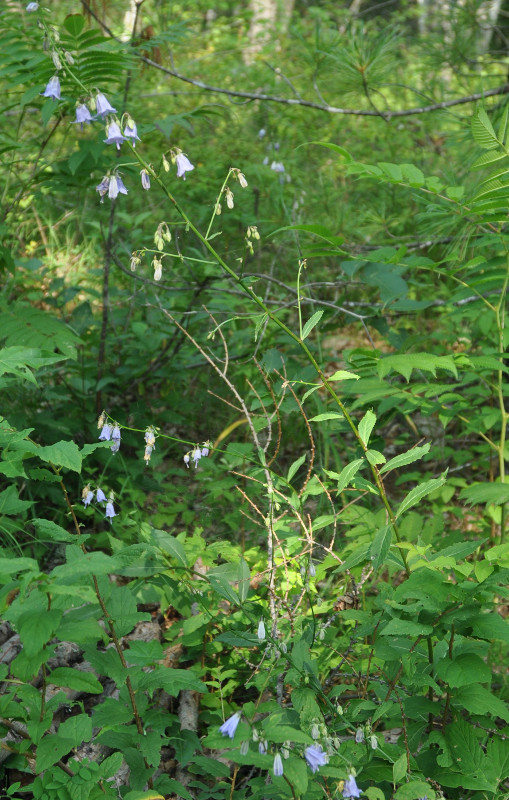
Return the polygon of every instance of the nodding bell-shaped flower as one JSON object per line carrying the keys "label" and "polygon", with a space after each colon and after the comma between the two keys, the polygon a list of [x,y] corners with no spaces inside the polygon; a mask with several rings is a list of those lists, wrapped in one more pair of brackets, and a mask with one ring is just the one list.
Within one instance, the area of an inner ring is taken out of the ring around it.
{"label": "nodding bell-shaped flower", "polygon": [[113,430],[112,426],[108,423],[107,423],[103,425],[103,427],[99,436],[99,440],[102,441],[106,441],[111,439],[112,431]]}
{"label": "nodding bell-shaped flower", "polygon": [[350,774],[344,784],[342,792],[343,794],[343,798],[357,798],[361,796],[361,791],[357,785],[353,774]]}
{"label": "nodding bell-shaped flower", "polygon": [[196,447],[192,452],[192,456],[194,463],[195,468],[197,468],[198,461],[199,461],[202,456],[201,449],[200,447]]}
{"label": "nodding bell-shaped flower", "polygon": [[60,82],[58,76],[54,75],[56,76],[51,77],[43,93],[41,93],[43,97],[48,97],[55,100],[61,100],[61,95]]}
{"label": "nodding bell-shaped flower", "polygon": [[38,2],[30,2],[26,7],[26,11],[29,13],[34,12],[38,10],[39,4]]}
{"label": "nodding bell-shaped flower", "polygon": [[231,739],[233,739],[237,728],[241,718],[241,712],[236,712],[230,717],[220,726],[219,731],[223,736],[227,736]]}
{"label": "nodding bell-shaped flower", "polygon": [[127,195],[128,191],[119,175],[112,175],[109,180],[108,194],[109,198],[113,200],[117,198],[119,193]]}
{"label": "nodding bell-shaped flower", "polygon": [[265,755],[267,752],[268,747],[268,743],[266,739],[264,739],[259,741],[258,748],[260,756],[261,755]]}
{"label": "nodding bell-shaped flower", "polygon": [[248,183],[243,173],[237,168],[232,168],[232,172],[234,176],[239,182],[242,188],[246,188],[248,185]]}
{"label": "nodding bell-shaped flower", "polygon": [[111,449],[112,453],[117,453],[120,447],[121,437],[121,433],[118,424],[115,424],[114,428],[113,428],[111,436],[112,444]]}
{"label": "nodding bell-shaped flower", "polygon": [[106,412],[103,410],[99,416],[97,422],[97,428],[100,429],[103,427],[106,421]]}
{"label": "nodding bell-shaped flower", "polygon": [[190,453],[186,453],[183,458],[187,468],[189,468],[190,457]]}
{"label": "nodding bell-shaped flower", "polygon": [[116,516],[116,513],[114,509],[113,502],[111,496],[107,503],[105,511],[105,517],[111,520],[110,521],[111,523],[112,518]]}
{"label": "nodding bell-shaped flower", "polygon": [[149,174],[145,168],[140,171],[142,188],[146,190],[149,190],[151,186],[150,182],[150,178]]}
{"label": "nodding bell-shaped flower", "polygon": [[276,753],[274,759],[273,768],[273,772],[274,776],[278,777],[283,776],[283,764],[282,759],[280,753]]}
{"label": "nodding bell-shaped flower", "polygon": [[321,746],[317,744],[313,744],[306,748],[304,754],[306,762],[313,773],[315,773],[319,770],[320,766],[325,766],[328,762],[328,757],[326,752],[324,752]]}
{"label": "nodding bell-shaped flower", "polygon": [[152,262],[152,265],[154,269],[154,281],[158,281],[161,279],[162,273],[162,264],[161,260],[156,257],[155,256]]}
{"label": "nodding bell-shaped flower", "polygon": [[78,104],[76,108],[76,117],[75,121],[72,121],[71,124],[80,124],[82,131],[84,122],[85,123],[89,124],[94,120],[88,108],[85,104]]}
{"label": "nodding bell-shaped flower", "polygon": [[278,173],[284,173],[285,169],[283,163],[274,161],[272,161],[270,169]]}
{"label": "nodding bell-shaped flower", "polygon": [[135,147],[135,140],[141,141],[137,134],[137,128],[136,124],[132,118],[128,117],[126,122],[124,126],[123,134],[126,140],[131,140],[132,146]]}
{"label": "nodding bell-shaped flower", "polygon": [[104,492],[98,486],[96,493],[96,501],[99,502],[103,502],[107,500],[107,499]]}
{"label": "nodding bell-shaped flower", "polygon": [[266,130],[263,128],[262,127],[259,131],[258,136],[260,139],[264,138],[266,134]]}
{"label": "nodding bell-shaped flower", "polygon": [[103,93],[98,93],[96,97],[96,105],[97,117],[102,119],[108,114],[112,114],[116,113],[116,109],[113,107],[111,105]]}
{"label": "nodding bell-shaped flower", "polygon": [[90,486],[88,485],[86,486],[85,486],[82,492],[82,497],[85,508],[86,507],[92,502],[94,495],[94,493],[90,490]]}
{"label": "nodding bell-shaped flower", "polygon": [[107,138],[103,141],[108,144],[116,144],[117,149],[120,150],[120,146],[126,139],[123,135],[117,122],[112,120],[107,126],[106,132]]}
{"label": "nodding bell-shaped flower", "polygon": [[248,740],[244,740],[241,744],[240,749],[240,754],[244,756],[248,754],[249,750],[249,742]]}
{"label": "nodding bell-shaped flower", "polygon": [[186,179],[185,173],[194,170],[194,165],[192,165],[188,158],[184,153],[180,151],[176,154],[175,159],[176,164],[177,168],[177,177],[182,177]]}
{"label": "nodding bell-shaped flower", "polygon": [[365,738],[364,735],[364,731],[362,727],[360,727],[356,730],[355,737],[355,741],[356,743],[360,743],[364,742]]}
{"label": "nodding bell-shaped flower", "polygon": [[229,209],[233,209],[234,205],[234,196],[232,191],[228,188],[227,188],[225,193],[226,197],[226,202],[227,206]]}
{"label": "nodding bell-shaped flower", "polygon": [[150,462],[151,455],[154,449],[154,445],[146,445],[144,455],[144,459],[147,464]]}
{"label": "nodding bell-shaped flower", "polygon": [[266,632],[264,622],[262,618],[259,623],[257,632],[258,638],[258,639],[260,643],[264,641],[266,637]]}
{"label": "nodding bell-shaped flower", "polygon": [[101,198],[101,203],[105,202],[104,201],[104,196],[108,193],[109,189],[110,179],[108,176],[104,176],[101,182],[96,186],[96,190],[99,194]]}

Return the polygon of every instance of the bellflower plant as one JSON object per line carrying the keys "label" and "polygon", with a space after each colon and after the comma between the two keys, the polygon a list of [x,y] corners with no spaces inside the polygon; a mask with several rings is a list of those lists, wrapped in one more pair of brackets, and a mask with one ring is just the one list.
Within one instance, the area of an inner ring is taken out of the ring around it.
{"label": "bellflower plant", "polygon": [[55,100],[61,100],[61,95],[60,82],[58,76],[56,75],[51,77],[43,93],[41,93],[43,97],[48,97]]}
{"label": "bellflower plant", "polygon": [[126,140],[131,140],[132,146],[135,147],[135,140],[141,141],[137,134],[137,128],[136,123],[129,116],[124,126],[123,134]]}
{"label": "bellflower plant", "polygon": [[141,178],[142,188],[146,190],[149,190],[151,185],[150,182],[150,178],[149,174],[146,169],[142,169],[140,172]]}
{"label": "bellflower plant", "polygon": [[98,486],[96,493],[96,499],[97,503],[106,501],[107,499],[103,491]]}
{"label": "bellflower plant", "polygon": [[357,798],[361,796],[361,791],[356,783],[355,776],[352,774],[348,776],[348,777],[344,784],[343,791],[343,798]]}
{"label": "bellflower plant", "polygon": [[186,453],[183,458],[187,468],[189,468],[190,457],[190,453]]}
{"label": "bellflower plant", "polygon": [[85,508],[86,507],[90,504],[93,499],[94,495],[95,494],[91,491],[89,485],[85,486],[82,492],[82,497]]}
{"label": "bellflower plant", "polygon": [[283,771],[284,773],[282,758],[279,752],[274,756],[273,771],[274,776],[278,777],[283,776]]}
{"label": "bellflower plant", "polygon": [[108,195],[110,179],[108,176],[104,176],[101,181],[96,187],[96,190],[99,194],[101,198],[101,203],[105,202],[104,201],[104,197],[107,193]]}
{"label": "bellflower plant", "polygon": [[116,144],[118,150],[120,150],[120,146],[126,139],[123,135],[117,122],[112,120],[107,126],[106,132],[107,138],[103,141],[108,144]]}
{"label": "bellflower plant", "polygon": [[122,179],[117,175],[112,175],[109,181],[108,195],[110,199],[116,199],[119,193],[128,195],[128,191],[123,183]]}
{"label": "bellflower plant", "polygon": [[121,438],[121,434],[119,426],[116,423],[113,429],[111,436],[112,444],[111,449],[112,453],[117,453],[120,447]]}
{"label": "bellflower plant", "polygon": [[223,736],[227,736],[231,739],[233,739],[237,728],[241,718],[241,712],[236,712],[230,717],[220,726],[219,731]]}
{"label": "bellflower plant", "polygon": [[182,177],[186,180],[186,172],[194,170],[194,166],[183,152],[178,152],[175,157],[177,168],[177,177]]}
{"label": "bellflower plant", "polygon": [[37,11],[39,6],[38,2],[30,2],[26,7],[26,11],[29,13]]}
{"label": "bellflower plant", "polygon": [[328,756],[323,750],[321,746],[317,744],[313,744],[306,748],[304,754],[306,762],[313,773],[318,771],[320,766],[325,766],[328,762]]}
{"label": "bellflower plant", "polygon": [[90,124],[94,119],[90,113],[88,107],[84,104],[78,104],[76,108],[76,120],[71,122],[71,124],[80,124],[81,130],[83,130],[83,124],[85,123]]}
{"label": "bellflower plant", "polygon": [[113,504],[112,499],[109,499],[106,506],[105,514],[106,518],[110,519],[110,523],[112,519],[112,518],[116,516],[116,512],[115,512]]}
{"label": "bellflower plant", "polygon": [[98,438],[99,438],[100,441],[106,441],[111,439],[112,431],[112,426],[108,423],[104,424],[104,425]]}
{"label": "bellflower plant", "polygon": [[113,107],[111,105],[107,99],[102,93],[98,93],[96,97],[96,103],[97,117],[104,118],[108,114],[114,114],[117,110]]}

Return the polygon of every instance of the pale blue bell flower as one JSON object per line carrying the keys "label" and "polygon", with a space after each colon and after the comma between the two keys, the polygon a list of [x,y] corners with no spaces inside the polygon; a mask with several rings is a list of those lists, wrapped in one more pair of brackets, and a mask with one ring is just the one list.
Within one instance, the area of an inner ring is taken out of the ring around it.
{"label": "pale blue bell flower", "polygon": [[93,499],[94,495],[92,491],[90,489],[85,495],[83,498],[83,502],[85,507],[86,507],[90,504]]}
{"label": "pale blue bell flower", "polygon": [[96,103],[97,117],[104,118],[108,114],[112,114],[116,113],[116,109],[113,107],[111,105],[107,99],[102,93],[98,93],[96,97]]}
{"label": "pale blue bell flower", "polygon": [[112,426],[108,423],[106,423],[103,427],[99,436],[99,440],[102,441],[106,441],[111,439],[112,430]]}
{"label": "pale blue bell flower", "polygon": [[26,11],[29,13],[34,12],[38,10],[39,4],[38,2],[30,2],[26,7]]}
{"label": "pale blue bell flower", "polygon": [[56,75],[49,79],[49,81],[42,95],[43,96],[48,97],[55,100],[61,100],[61,95],[60,82],[58,76]]}
{"label": "pale blue bell flower", "polygon": [[112,518],[116,516],[116,512],[115,512],[112,500],[108,500],[106,507],[105,514],[106,518],[112,519]]}
{"label": "pale blue bell flower", "polygon": [[306,762],[313,773],[318,771],[320,766],[325,766],[328,762],[328,757],[319,744],[313,744],[306,748],[304,754]]}
{"label": "pale blue bell flower", "polygon": [[76,108],[76,119],[70,123],[73,124],[80,124],[82,131],[83,129],[83,124],[85,123],[90,124],[94,119],[90,113],[88,107],[84,104],[79,104]]}
{"label": "pale blue bell flower", "polygon": [[97,487],[96,495],[96,499],[97,503],[106,501],[107,499],[102,489],[98,488]]}
{"label": "pale blue bell flower", "polygon": [[280,753],[276,753],[274,758],[273,769],[274,776],[278,777],[283,776],[283,772],[284,772],[282,759]]}
{"label": "pale blue bell flower", "polygon": [[126,139],[123,135],[117,122],[113,121],[108,124],[107,129],[107,139],[103,140],[106,144],[116,144],[117,149],[120,150],[120,146]]}
{"label": "pale blue bell flower", "polygon": [[101,198],[101,203],[105,202],[104,201],[104,195],[108,194],[110,179],[108,176],[104,176],[101,182],[96,186],[96,190],[99,194]]}
{"label": "pale blue bell flower", "polygon": [[111,438],[112,442],[111,451],[114,453],[118,452],[119,448],[120,448],[121,434],[119,426],[116,423],[112,431]]}
{"label": "pale blue bell flower", "polygon": [[146,190],[149,190],[151,185],[150,182],[150,178],[149,174],[146,169],[142,169],[140,173],[141,177],[141,180],[142,188]]}
{"label": "pale blue bell flower", "polygon": [[355,776],[352,774],[348,776],[348,777],[344,784],[343,791],[343,798],[357,798],[361,796],[361,791],[357,785],[355,780]]}
{"label": "pale blue bell flower", "polygon": [[237,728],[241,718],[241,712],[236,712],[230,717],[220,726],[219,731],[223,736],[227,736],[231,739],[233,739]]}
{"label": "pale blue bell flower", "polygon": [[186,172],[194,170],[194,165],[192,165],[187,156],[183,153],[178,153],[175,158],[176,162],[177,170],[177,177],[181,177],[186,178],[185,174]]}
{"label": "pale blue bell flower", "polygon": [[128,191],[123,183],[122,179],[117,175],[112,175],[109,181],[108,195],[111,200],[116,199],[119,193],[127,195]]}
{"label": "pale blue bell flower", "polygon": [[123,134],[126,140],[128,139],[131,140],[132,146],[135,147],[135,140],[141,141],[137,134],[137,128],[136,124],[133,120],[129,118],[126,123],[124,127]]}

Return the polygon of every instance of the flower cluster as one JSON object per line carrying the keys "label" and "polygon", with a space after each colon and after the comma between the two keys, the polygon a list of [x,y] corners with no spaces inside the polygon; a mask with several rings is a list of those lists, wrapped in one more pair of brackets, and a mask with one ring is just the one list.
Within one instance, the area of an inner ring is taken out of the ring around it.
{"label": "flower cluster", "polygon": [[100,441],[112,441],[111,450],[114,453],[118,452],[120,447],[121,435],[120,428],[117,423],[111,424],[107,419],[106,413],[103,411],[99,417],[97,425],[101,430],[99,437],[98,437]]}
{"label": "flower cluster", "polygon": [[116,514],[113,504],[114,497],[112,492],[107,499],[103,490],[99,487],[97,487],[96,492],[92,491],[89,483],[82,489],[82,498],[84,506],[86,507],[94,501],[94,495],[95,497],[95,502],[100,503],[106,503],[105,513],[105,517],[111,521]]}
{"label": "flower cluster", "polygon": [[195,468],[197,467],[200,458],[208,456],[212,445],[210,441],[207,441],[202,444],[202,446],[196,445],[193,450],[190,451],[184,455],[183,459],[187,467],[189,468],[189,464],[192,458]]}
{"label": "flower cluster", "polygon": [[[328,763],[329,757],[320,745],[315,743],[305,748],[303,755],[306,762],[313,774]],[[241,712],[237,711],[222,724],[219,728],[219,732],[223,735],[233,739],[242,716]],[[281,777],[284,773],[283,758],[289,758],[289,753],[290,743],[286,743],[281,749],[275,752],[273,766],[273,773],[275,777]],[[255,727],[253,730],[253,741],[258,742],[258,750],[261,755],[265,755],[268,750],[268,742]],[[345,783],[345,788],[348,793],[349,790],[353,794],[344,794],[344,797],[360,797],[360,791],[356,785],[354,776],[352,773]],[[242,742],[241,747],[241,751],[245,755],[248,751],[248,747],[246,747],[246,742]]]}

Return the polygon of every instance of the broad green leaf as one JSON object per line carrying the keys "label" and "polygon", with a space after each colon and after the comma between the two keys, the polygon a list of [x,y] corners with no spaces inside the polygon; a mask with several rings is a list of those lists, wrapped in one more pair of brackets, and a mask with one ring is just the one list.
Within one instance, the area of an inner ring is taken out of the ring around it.
{"label": "broad green leaf", "polygon": [[[24,612],[19,618],[17,623],[18,633],[23,644],[23,648],[28,657],[32,656],[39,652],[43,647],[53,636],[58,628],[62,617],[62,610],[58,609],[41,609],[41,613],[37,613],[33,610]],[[41,603],[44,599],[43,594],[41,596]]]}
{"label": "broad green leaf", "polygon": [[83,742],[88,742],[92,737],[92,719],[86,712],[73,716],[61,723],[58,730],[58,735],[65,739],[69,739],[73,742],[73,746],[77,747]]}
{"label": "broad green leaf", "polygon": [[66,29],[70,35],[77,38],[82,31],[85,25],[85,19],[82,15],[78,14],[69,14],[65,19],[63,23]]}
{"label": "broad green leaf", "polygon": [[342,419],[344,418],[341,413],[331,412],[326,412],[309,419],[309,422],[317,422],[335,419]]}
{"label": "broad green leaf", "polygon": [[53,685],[72,689],[76,691],[84,692],[94,694],[102,694],[103,688],[101,684],[93,673],[83,671],[66,667],[58,667],[48,674],[47,683]]}
{"label": "broad green leaf", "polygon": [[39,571],[38,563],[35,559],[23,557],[18,558],[0,558],[0,576],[11,576],[20,572],[24,572],[28,571],[37,572]]}
{"label": "broad green leaf", "polygon": [[27,501],[19,499],[17,488],[13,483],[9,487],[0,493],[0,514],[9,515],[16,515],[20,514],[34,504],[31,501]]}
{"label": "broad green leaf", "polygon": [[80,473],[82,464],[82,457],[78,447],[74,441],[61,441],[51,445],[41,447],[37,450],[37,454],[43,461],[52,463],[53,465],[67,468],[73,471]]}
{"label": "broad green leaf", "polygon": [[413,463],[421,458],[429,452],[431,445],[432,444],[428,443],[422,446],[418,446],[389,460],[380,470],[380,475],[394,469]]}
{"label": "broad green leaf", "polygon": [[397,510],[396,517],[400,517],[407,510],[418,503],[426,496],[436,489],[442,486],[446,480],[446,475],[436,479],[431,479],[415,487],[407,495],[403,500]]}
{"label": "broad green leaf", "polygon": [[434,791],[427,782],[418,780],[416,781],[411,781],[400,786],[394,794],[394,800],[418,800],[421,798],[425,797],[429,800],[433,800],[436,796]]}
{"label": "broad green leaf", "polygon": [[368,449],[365,454],[365,456],[369,463],[372,465],[384,464],[386,460],[384,455],[378,451],[372,449]]}
{"label": "broad green leaf", "polygon": [[473,622],[473,627],[472,631],[474,636],[490,641],[494,639],[509,643],[509,621],[503,618],[495,611],[479,615]]}
{"label": "broad green leaf", "polygon": [[34,518],[31,521],[39,535],[39,541],[72,542],[76,542],[77,538],[76,534],[69,533],[60,526],[53,522],[46,519]]}
{"label": "broad green leaf", "polygon": [[107,603],[108,612],[113,621],[117,636],[121,637],[131,632],[138,622],[151,618],[148,613],[142,613],[137,611],[137,603],[134,595],[128,586],[113,586]]}
{"label": "broad green leaf", "polygon": [[74,746],[72,740],[65,739],[58,734],[47,734],[42,740],[37,748],[36,763],[36,769],[38,773],[42,773],[49,767],[58,762],[61,758],[72,750]]}
{"label": "broad green leaf", "polygon": [[468,504],[475,505],[483,503],[497,505],[501,505],[509,501],[509,484],[495,483],[478,483],[465,488],[460,493],[460,499],[464,499]]}
{"label": "broad green leaf", "polygon": [[152,529],[150,533],[150,542],[164,552],[170,555],[183,566],[187,566],[187,559],[184,548],[181,542],[165,531],[156,529]]}
{"label": "broad green leaf", "polygon": [[314,313],[311,318],[307,321],[303,327],[302,332],[302,340],[306,339],[312,330],[318,323],[323,315],[324,311],[325,310],[321,309]]}
{"label": "broad green leaf", "polygon": [[349,380],[353,379],[358,380],[360,376],[348,371],[344,370],[337,370],[334,374],[327,378],[328,381],[332,381]]}
{"label": "broad green leaf", "polygon": [[433,632],[433,627],[426,624],[402,619],[394,618],[380,631],[380,635],[385,636],[409,636],[413,637],[422,636],[427,636]]}
{"label": "broad green leaf", "polygon": [[462,687],[455,692],[452,699],[453,705],[459,705],[472,714],[479,715],[484,715],[488,713],[495,717],[499,717],[507,723],[509,720],[509,710],[506,703],[487,689],[478,684],[470,684],[472,685]]}
{"label": "broad green leaf", "polygon": [[358,428],[358,432],[360,437],[362,441],[367,448],[369,440],[372,431],[376,422],[376,416],[372,410],[368,410],[364,416],[359,423]]}
{"label": "broad green leaf", "polygon": [[437,356],[427,353],[409,353],[407,354],[399,354],[386,356],[378,361],[377,367],[380,378],[384,378],[393,370],[399,373],[409,382],[411,374],[414,369],[430,372],[435,376],[438,368],[452,372],[457,378],[457,368],[452,356]]}
{"label": "broad green leaf", "polygon": [[407,753],[402,753],[393,765],[393,783],[396,784],[400,783],[406,775],[408,766],[407,757]]}
{"label": "broad green leaf", "polygon": [[4,374],[13,374],[21,378],[28,380],[37,386],[37,382],[31,370],[36,369],[64,360],[66,356],[42,356],[40,350],[33,348],[28,348],[17,346],[0,348],[0,376]]}
{"label": "broad green leaf", "polygon": [[190,670],[184,669],[176,669],[159,666],[153,670],[140,676],[138,687],[141,690],[146,690],[151,692],[158,689],[163,689],[169,694],[176,697],[181,690],[187,690],[205,693],[208,691],[206,685],[196,677],[195,673]]}

